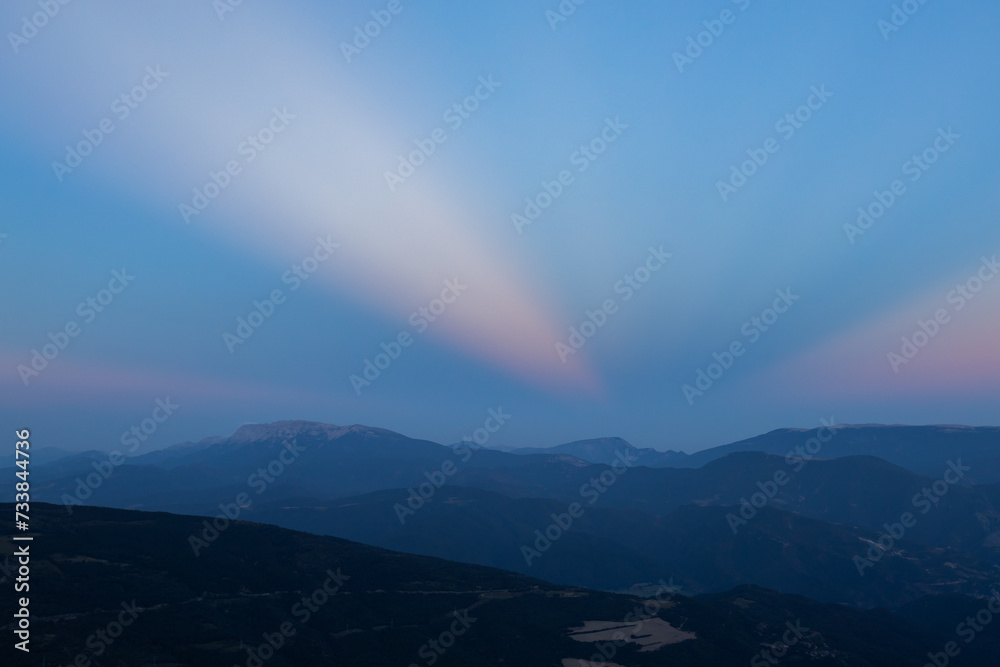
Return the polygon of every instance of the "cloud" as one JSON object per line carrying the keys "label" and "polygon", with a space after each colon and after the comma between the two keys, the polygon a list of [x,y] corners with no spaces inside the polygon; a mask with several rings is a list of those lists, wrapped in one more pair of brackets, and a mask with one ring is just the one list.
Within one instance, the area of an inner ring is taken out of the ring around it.
{"label": "cloud", "polygon": [[[152,64],[169,74],[132,118],[117,123],[115,141],[95,152],[87,172],[70,176],[87,179],[110,195],[142,202],[166,212],[193,198],[192,187],[202,187],[232,159],[240,163],[240,172],[192,223],[192,244],[200,234],[216,235],[268,261],[300,259],[318,236],[332,234],[343,253],[322,272],[325,288],[348,296],[406,326],[408,315],[440,293],[442,280],[459,278],[470,285],[466,295],[426,334],[483,363],[531,383],[560,391],[598,393],[600,382],[583,357],[563,365],[555,354],[554,343],[565,336],[555,310],[530,275],[518,267],[513,251],[482,231],[507,220],[482,220],[461,205],[461,196],[432,171],[392,195],[382,175],[404,148],[388,138],[403,120],[404,108],[385,115],[373,101],[375,85],[350,78],[342,60],[331,59],[329,45],[293,37],[280,13],[246,6],[223,25],[209,12],[153,17],[134,11],[106,12],[97,5],[81,17],[79,29],[63,34],[63,42],[38,44],[38,48],[58,49],[64,66],[36,78],[22,71],[22,83],[44,98],[61,89],[73,108],[104,109],[108,91],[130,90],[132,78]],[[265,150],[240,152],[242,141],[266,127],[276,107],[295,117]],[[98,122],[69,112],[58,124],[66,128]],[[86,88],[78,85],[78,69],[90,73]]]}

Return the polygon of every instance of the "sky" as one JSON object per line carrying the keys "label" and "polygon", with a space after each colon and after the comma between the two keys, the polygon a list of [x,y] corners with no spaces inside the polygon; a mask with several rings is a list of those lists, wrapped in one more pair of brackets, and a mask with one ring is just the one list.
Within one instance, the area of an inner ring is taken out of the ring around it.
{"label": "sky", "polygon": [[994,3],[901,2],[769,3],[753,0],[652,3],[565,0],[470,3],[186,0],[122,3],[9,0],[0,9],[0,112],[5,130],[0,136],[0,426],[32,429],[34,443],[72,449],[112,449],[132,427],[144,428],[143,451],[230,432],[242,424],[294,419],[377,426],[447,444],[469,436],[498,408],[510,416],[488,445],[545,446],[591,437],[620,436],[641,447],[694,451],[784,427],[812,428],[821,422],[998,425],[1000,389],[1000,224],[1000,126],[996,122],[1000,8]]}

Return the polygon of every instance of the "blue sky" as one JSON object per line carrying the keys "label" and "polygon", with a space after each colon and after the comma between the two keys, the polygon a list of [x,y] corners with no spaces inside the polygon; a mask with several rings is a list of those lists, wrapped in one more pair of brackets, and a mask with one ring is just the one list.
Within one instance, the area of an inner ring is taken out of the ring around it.
{"label": "blue sky", "polygon": [[[0,155],[0,309],[0,396],[4,428],[34,428],[35,440],[68,448],[111,448],[165,396],[181,406],[144,445],[150,448],[232,431],[241,423],[293,418],[375,425],[442,442],[456,442],[500,406],[513,417],[495,437],[496,444],[535,446],[616,434],[640,446],[694,450],[786,426],[811,427],[828,417],[844,422],[998,424],[1000,287],[991,258],[1000,251],[995,70],[1000,8],[986,2],[896,5],[887,2],[787,3],[746,2],[616,3],[587,0],[562,22],[552,18],[560,3],[244,2],[227,12],[211,1],[52,4],[15,0],[0,8],[3,134]],[[237,324],[277,290],[281,303],[239,344]],[[557,347],[583,326],[592,335],[563,362]],[[547,204],[530,224],[515,223],[528,199]],[[70,171],[66,147],[97,143]],[[876,211],[886,209],[867,229],[855,228],[859,207]],[[628,277],[649,279],[626,300]],[[398,165],[419,149],[412,174]],[[288,277],[305,260],[309,280]],[[651,248],[671,257],[647,266]],[[88,316],[87,297],[108,301]],[[752,175],[730,182],[734,166]],[[123,268],[134,280],[111,282]]]}

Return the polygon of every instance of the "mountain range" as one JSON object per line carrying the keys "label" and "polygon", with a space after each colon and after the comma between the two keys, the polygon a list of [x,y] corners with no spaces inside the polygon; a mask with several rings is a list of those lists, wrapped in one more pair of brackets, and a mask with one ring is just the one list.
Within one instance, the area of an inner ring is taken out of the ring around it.
{"label": "mountain range", "polygon": [[[548,449],[492,450],[468,442],[447,446],[377,428],[287,421],[241,427],[231,436],[205,439],[131,457],[93,451],[51,458],[33,468],[32,500],[53,503],[46,510],[50,519],[67,531],[101,507],[156,513],[153,525],[169,516],[199,515],[218,521],[270,525],[451,563],[451,567],[487,567],[552,585],[590,591],[587,595],[639,595],[661,580],[670,580],[698,600],[780,600],[779,607],[794,599],[852,613],[883,614],[898,631],[946,637],[941,615],[982,603],[1000,583],[1000,474],[998,428],[841,426],[810,430],[785,429],[696,454],[639,449],[616,437],[580,441]],[[193,556],[216,551],[216,544],[200,537],[184,545]],[[809,660],[827,659],[838,651],[814,644]],[[258,560],[268,548],[263,543],[250,548],[244,557]],[[9,475],[0,484],[11,495]]]}

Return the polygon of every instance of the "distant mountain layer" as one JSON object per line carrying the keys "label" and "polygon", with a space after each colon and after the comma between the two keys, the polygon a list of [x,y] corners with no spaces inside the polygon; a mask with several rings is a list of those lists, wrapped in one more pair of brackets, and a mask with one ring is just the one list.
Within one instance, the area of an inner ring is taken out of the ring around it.
{"label": "distant mountain layer", "polygon": [[[924,477],[876,458],[856,456],[830,460],[791,459],[754,452],[737,452],[695,469],[661,469],[637,467],[618,478],[596,501],[601,508],[613,508],[664,516],[686,505],[741,507],[752,502],[810,517],[882,531],[884,523],[896,521],[906,511],[920,518],[907,531],[907,538],[921,543],[965,551],[982,560],[1000,563],[1000,485],[969,485],[965,477],[970,471],[955,472],[947,464],[932,477]],[[511,497],[545,497],[570,502],[581,499],[581,489],[606,469],[602,466],[571,467],[554,461],[525,466],[515,474],[506,469],[465,468],[454,475],[450,483],[494,491]],[[946,476],[955,484],[937,484]]]}
{"label": "distant mountain layer", "polygon": [[[69,457],[79,455],[81,452],[71,451],[52,446],[34,447],[31,452],[31,462],[38,465],[50,464]],[[15,467],[15,460],[13,456],[0,459],[0,469]]]}
{"label": "distant mountain layer", "polygon": [[805,429],[781,429],[741,441],[688,454],[683,452],[636,448],[620,438],[604,438],[578,441],[549,448],[518,448],[509,451],[519,454],[557,453],[570,455],[594,463],[609,464],[619,450],[627,450],[638,456],[640,465],[651,467],[697,468],[732,453],[753,451],[783,456],[790,453],[805,451],[821,458],[836,458],[848,456],[874,456],[925,476],[936,476],[948,460],[959,458],[972,467],[968,477],[975,483],[1000,483],[1000,427],[845,425],[836,425],[831,428]]}
{"label": "distant mountain layer", "polygon": [[759,451],[783,456],[790,452],[820,448],[816,456],[827,458],[863,455],[877,457],[922,475],[937,478],[950,460],[963,459],[964,464],[971,467],[967,477],[974,483],[1000,483],[1000,427],[841,425],[828,430],[823,428],[808,430],[784,429],[691,455],[690,465],[697,467],[730,453],[744,451]]}
{"label": "distant mountain layer", "polygon": [[570,516],[564,501],[511,498],[475,489],[444,487],[414,513],[406,513],[406,490],[384,491],[330,503],[288,499],[249,508],[243,516],[248,519],[321,534],[333,535],[396,550],[503,568],[555,582],[609,590],[627,589],[666,573],[692,593],[719,592],[747,582],[820,600],[869,607],[898,608],[927,594],[951,592],[975,595],[1000,583],[1000,566],[978,561],[956,550],[925,546],[905,539],[896,540],[887,555],[876,549],[875,559],[859,567],[854,557],[866,558],[879,533],[766,508],[732,532],[728,515],[739,516],[732,508],[685,506],[661,518],[633,510],[609,509],[601,505],[587,506],[577,519]]}
{"label": "distant mountain layer", "polygon": [[[216,533],[209,533],[204,518],[81,507],[69,516],[62,507],[32,504],[32,521],[37,541],[32,545],[31,648],[33,664],[226,665],[266,665],[280,667],[323,664],[366,665],[578,665],[580,660],[626,666],[741,667],[779,655],[790,664],[917,667],[954,637],[955,616],[982,609],[985,601],[959,596],[906,609],[902,615],[823,604],[750,586],[692,599],[651,582],[652,599],[555,586],[504,571],[387,551],[350,542],[254,524],[219,522]],[[1000,648],[1000,625],[982,630],[973,645],[962,647],[962,664],[972,667],[993,665]],[[196,557],[191,545],[193,538],[208,540]],[[601,628],[619,629],[621,640],[596,632]],[[11,596],[5,596],[4,612],[12,614]],[[3,503],[0,511],[10,514],[14,506]]]}
{"label": "distant mountain layer", "polygon": [[636,465],[651,467],[691,467],[688,463],[690,457],[686,453],[675,451],[662,451],[646,448],[637,448],[621,438],[613,437],[600,438],[576,441],[547,448],[519,448],[508,450],[515,454],[563,454],[572,456],[591,463],[610,465],[620,454],[627,453]]}

